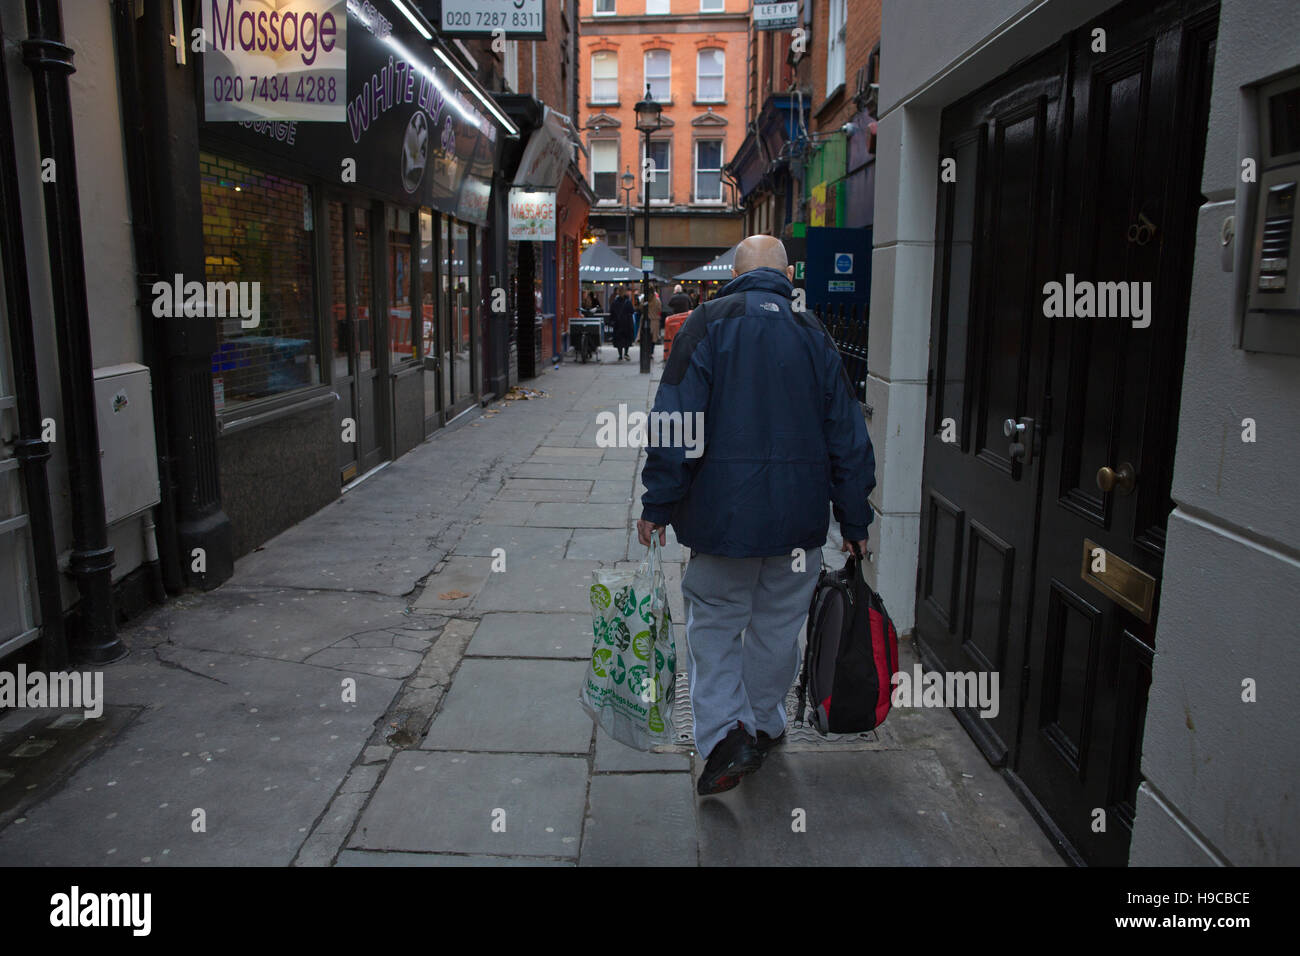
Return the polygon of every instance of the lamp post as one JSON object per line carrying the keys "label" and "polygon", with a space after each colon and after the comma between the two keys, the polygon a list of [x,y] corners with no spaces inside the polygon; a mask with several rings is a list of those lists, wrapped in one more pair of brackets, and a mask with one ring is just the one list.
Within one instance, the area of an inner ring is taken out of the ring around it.
{"label": "lamp post", "polygon": [[631,201],[631,192],[635,185],[635,177],[628,166],[620,178],[625,200],[625,257],[630,263],[631,235],[630,231]]}
{"label": "lamp post", "polygon": [[644,240],[642,248],[643,293],[644,302],[640,333],[640,372],[647,374],[651,371],[652,347],[649,318],[651,299],[650,269],[645,268],[645,257],[650,245],[650,177],[645,174],[650,162],[649,146],[651,134],[662,127],[662,106],[652,98],[649,84],[647,84],[645,98],[635,104],[636,127],[644,136],[643,169],[644,195]]}

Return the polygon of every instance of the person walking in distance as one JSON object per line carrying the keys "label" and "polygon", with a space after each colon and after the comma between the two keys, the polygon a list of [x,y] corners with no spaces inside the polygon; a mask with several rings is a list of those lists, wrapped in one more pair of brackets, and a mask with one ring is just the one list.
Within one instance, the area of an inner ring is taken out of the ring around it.
{"label": "person walking in distance", "polygon": [[673,315],[684,312],[690,312],[694,307],[692,302],[690,296],[685,293],[681,284],[676,284],[668,303],[668,314]]}
{"label": "person walking in distance", "polygon": [[663,545],[667,524],[691,554],[682,580],[696,747],[707,759],[696,788],[701,796],[729,790],[760,766],[765,755],[786,733],[784,702],[799,667],[798,637],[819,575],[832,507],[847,551],[851,542],[864,554],[872,511],[867,497],[876,484],[874,454],[858,402],[833,341],[814,315],[792,310],[787,255],[779,239],[752,235],[738,246],[732,278],[714,298],[696,308],[678,332],[655,399],[654,412],[703,416],[703,453],[687,457],[685,442],[664,442],[648,448],[638,538],[647,547],[655,534]]}
{"label": "person walking in distance", "polygon": [[613,344],[618,351],[618,360],[629,360],[628,350],[633,342],[634,326],[634,306],[626,287],[620,286],[616,297],[611,305],[611,322],[613,329]]}
{"label": "person walking in distance", "polygon": [[651,354],[653,358],[654,346],[660,343],[661,335],[662,303],[657,289],[651,288],[651,300],[645,308],[649,318],[651,335]]}

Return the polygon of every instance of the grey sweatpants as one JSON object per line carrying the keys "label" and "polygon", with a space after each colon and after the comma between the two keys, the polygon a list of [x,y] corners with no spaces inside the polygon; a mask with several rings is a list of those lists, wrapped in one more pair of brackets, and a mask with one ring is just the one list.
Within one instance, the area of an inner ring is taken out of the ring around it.
{"label": "grey sweatpants", "polygon": [[691,663],[690,689],[697,752],[707,756],[739,720],[751,735],[761,731],[775,738],[787,726],[783,702],[799,670],[798,638],[821,567],[821,549],[812,549],[806,557],[806,570],[793,571],[793,556],[734,558],[692,553],[683,577],[682,591],[687,611],[686,634]]}

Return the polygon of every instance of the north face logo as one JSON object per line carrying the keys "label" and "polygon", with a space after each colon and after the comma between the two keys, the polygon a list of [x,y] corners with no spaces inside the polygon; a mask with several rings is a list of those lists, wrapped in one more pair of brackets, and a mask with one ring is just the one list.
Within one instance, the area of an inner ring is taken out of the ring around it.
{"label": "north face logo", "polygon": [[773,311],[779,311],[779,306],[774,302],[767,302],[760,303],[760,307],[766,310]]}

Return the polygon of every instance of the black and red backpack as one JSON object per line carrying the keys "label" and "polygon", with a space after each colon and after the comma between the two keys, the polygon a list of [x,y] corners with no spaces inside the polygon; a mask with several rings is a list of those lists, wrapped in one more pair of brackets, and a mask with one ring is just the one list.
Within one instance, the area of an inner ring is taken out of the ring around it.
{"label": "black and red backpack", "polygon": [[861,572],[861,558],[852,553],[841,570],[822,570],[810,603],[805,654],[798,685],[796,720],[802,722],[811,695],[811,723],[820,734],[860,733],[872,730],[884,721],[891,707],[892,675],[898,671],[897,632],[878,594],[866,583]]}

